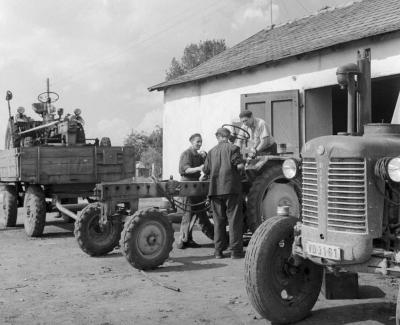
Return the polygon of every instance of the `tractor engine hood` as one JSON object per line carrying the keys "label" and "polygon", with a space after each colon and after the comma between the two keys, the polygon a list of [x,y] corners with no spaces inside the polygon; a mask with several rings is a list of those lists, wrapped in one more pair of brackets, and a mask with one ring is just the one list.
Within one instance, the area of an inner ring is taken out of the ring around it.
{"label": "tractor engine hood", "polygon": [[326,155],[330,157],[344,158],[353,157],[368,158],[372,160],[384,157],[394,157],[400,155],[400,124],[367,124],[365,127],[365,132],[363,136],[350,136],[343,135],[329,136],[325,136],[314,139],[306,143],[302,153],[302,157],[313,157],[321,155]]}

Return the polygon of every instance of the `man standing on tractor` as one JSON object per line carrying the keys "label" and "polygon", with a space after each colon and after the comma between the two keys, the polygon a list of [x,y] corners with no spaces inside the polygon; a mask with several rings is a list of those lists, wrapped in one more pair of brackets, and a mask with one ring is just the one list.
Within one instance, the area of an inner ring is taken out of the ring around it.
{"label": "man standing on tractor", "polygon": [[[189,247],[195,248],[201,246],[195,242],[192,237],[192,230],[197,217],[200,227],[203,227],[206,222],[209,222],[205,207],[202,203],[206,199],[203,197],[187,197],[185,200],[185,208],[186,210],[182,218],[180,230],[180,236],[177,244],[177,248],[182,249]],[[179,171],[182,181],[198,181],[200,177],[206,154],[205,152],[199,152],[202,145],[202,137],[198,132],[190,136],[189,140],[191,144],[191,147],[184,151],[181,155],[179,163]]]}
{"label": "man standing on tractor", "polygon": [[243,230],[243,203],[241,177],[239,172],[244,166],[239,147],[228,142],[230,131],[225,128],[219,128],[216,133],[218,144],[210,150],[204,164],[204,173],[210,176],[210,182],[208,195],[211,201],[214,223],[214,232],[215,254],[215,258],[224,258],[223,250],[227,248],[226,227],[227,220],[229,225],[229,242],[231,250],[231,258],[243,258],[243,252],[242,234]]}
{"label": "man standing on tractor", "polygon": [[[252,112],[248,110],[243,110],[239,115],[240,120],[242,124],[241,128],[245,130],[250,134],[250,138],[247,145],[243,139],[237,139],[235,142],[236,145],[242,148],[244,146],[250,150],[249,155],[250,158],[254,158],[258,153],[258,155],[277,154],[277,146],[273,137],[272,138],[271,130],[267,123],[263,119],[254,117]],[[242,131],[240,131],[239,136],[243,136]]]}

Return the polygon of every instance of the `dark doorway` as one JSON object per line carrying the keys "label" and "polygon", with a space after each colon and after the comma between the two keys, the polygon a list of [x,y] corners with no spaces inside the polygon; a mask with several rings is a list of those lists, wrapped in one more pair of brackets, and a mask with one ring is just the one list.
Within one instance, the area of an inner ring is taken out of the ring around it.
{"label": "dark doorway", "polygon": [[[392,118],[400,89],[400,75],[381,78],[372,79],[372,123],[391,123]],[[333,134],[337,134],[339,132],[345,132],[347,128],[347,90],[343,90],[337,85],[332,86],[332,127]]]}

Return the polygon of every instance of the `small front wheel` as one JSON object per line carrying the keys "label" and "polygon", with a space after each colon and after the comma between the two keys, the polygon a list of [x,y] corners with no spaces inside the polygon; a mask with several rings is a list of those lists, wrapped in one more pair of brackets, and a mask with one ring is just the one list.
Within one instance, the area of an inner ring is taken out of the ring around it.
{"label": "small front wheel", "polygon": [[281,324],[286,324],[299,321],[308,315],[315,303],[319,295],[322,282],[323,268],[313,263],[309,260],[302,260],[300,264],[294,262],[292,254],[292,246],[294,238],[293,229],[298,219],[294,217],[272,217],[260,225],[251,238],[245,257],[245,280],[247,293],[253,306],[259,314],[274,323]]}
{"label": "small front wheel", "polygon": [[106,224],[102,225],[99,223],[101,211],[101,207],[100,203],[93,203],[86,206],[81,212],[75,222],[74,234],[81,249],[90,256],[99,256],[107,254],[117,246],[121,235],[122,225],[121,221],[115,219],[108,220]]}
{"label": "small front wheel", "polygon": [[123,254],[131,265],[136,268],[144,270],[154,268],[162,264],[169,256],[174,239],[174,232],[171,224],[166,216],[156,209],[151,208],[144,210],[138,210],[126,223],[122,233],[120,245]]}

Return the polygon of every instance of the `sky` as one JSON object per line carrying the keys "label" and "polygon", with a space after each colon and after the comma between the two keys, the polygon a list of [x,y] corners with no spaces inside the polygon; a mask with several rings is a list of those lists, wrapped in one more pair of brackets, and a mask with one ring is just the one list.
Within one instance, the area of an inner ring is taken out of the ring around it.
{"label": "sky", "polygon": [[[271,0],[71,0],[0,0],[0,149],[3,143],[8,114],[6,100],[1,104],[7,90],[11,90],[14,95],[11,105],[13,113],[21,105],[29,116],[40,119],[31,108],[31,104],[37,101],[37,96],[46,90],[46,78],[50,78],[50,88],[61,96],[55,106],[71,113],[76,108],[80,108],[86,123],[86,136],[90,138],[106,136],[110,137],[113,145],[121,145],[131,130],[150,133],[157,125],[162,126],[163,92],[148,92],[147,88],[165,80],[165,73],[173,57],[180,59],[185,45],[209,39],[225,39],[227,46],[231,47],[261,30],[270,26]],[[348,4],[350,0],[273,0],[272,5],[273,24],[279,24],[315,13],[325,6],[333,7]]]}

